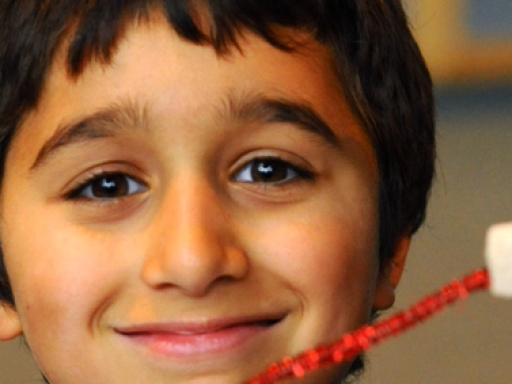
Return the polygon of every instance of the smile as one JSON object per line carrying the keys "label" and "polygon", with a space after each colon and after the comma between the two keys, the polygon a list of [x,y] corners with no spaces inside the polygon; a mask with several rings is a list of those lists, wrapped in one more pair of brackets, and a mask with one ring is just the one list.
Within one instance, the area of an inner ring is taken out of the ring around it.
{"label": "smile", "polygon": [[183,359],[194,357],[223,354],[243,349],[260,336],[267,333],[283,320],[284,316],[270,316],[270,317],[227,319],[204,322],[154,323],[115,328],[116,333],[153,354],[162,355],[170,358]]}

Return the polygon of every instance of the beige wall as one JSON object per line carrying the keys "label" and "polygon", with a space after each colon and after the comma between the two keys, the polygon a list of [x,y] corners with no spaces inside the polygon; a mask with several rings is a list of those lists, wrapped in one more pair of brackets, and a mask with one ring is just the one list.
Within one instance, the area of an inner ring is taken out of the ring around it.
{"label": "beige wall", "polygon": [[[398,293],[398,300],[393,310],[403,309],[448,281],[483,265],[483,247],[486,228],[494,222],[512,221],[512,87],[503,86],[500,91],[477,88],[460,92],[453,98],[440,97],[439,105],[439,150],[438,173],[426,226],[420,232],[414,242]],[[489,383],[502,384],[512,383],[512,302],[493,298],[485,291],[459,304],[398,338],[376,347],[371,353],[368,371],[362,384],[450,384],[454,383],[475,384]]]}
{"label": "beige wall", "polygon": [[[503,24],[512,25],[509,20],[512,20],[512,4],[506,0],[403,0],[404,5],[410,17],[416,37],[419,41],[429,66],[436,82],[463,83],[467,81],[486,81],[504,78],[512,79],[512,27],[503,28]],[[484,14],[480,11],[482,7],[487,10]]]}
{"label": "beige wall", "polygon": [[37,384],[42,383],[41,377],[37,371],[34,363],[29,352],[20,339],[18,339],[8,342],[0,343],[0,384]]}
{"label": "beige wall", "polygon": [[[472,35],[463,19],[468,0],[405,0],[418,38],[438,86],[438,108],[439,112],[438,141],[439,149],[438,174],[425,227],[418,234],[414,242],[398,293],[398,299],[394,310],[403,309],[445,283],[482,265],[485,231],[493,222],[512,221],[512,35],[502,34],[497,38],[488,35],[484,37]],[[372,350],[370,354],[369,368],[361,384],[410,384],[453,383],[476,384],[486,383],[503,384],[512,382],[512,301],[502,301],[492,297],[487,293],[480,293],[413,330]],[[501,1],[486,0],[489,6],[502,7],[510,12],[510,6]]]}

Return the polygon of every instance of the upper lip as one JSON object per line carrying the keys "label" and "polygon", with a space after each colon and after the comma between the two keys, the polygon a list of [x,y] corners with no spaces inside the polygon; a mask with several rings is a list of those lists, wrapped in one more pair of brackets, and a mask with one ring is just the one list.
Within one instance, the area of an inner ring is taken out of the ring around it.
{"label": "upper lip", "polygon": [[145,322],[127,325],[115,326],[115,331],[121,334],[134,336],[138,335],[164,333],[180,335],[195,335],[206,334],[216,332],[221,330],[239,326],[254,325],[268,326],[273,325],[283,320],[286,315],[282,314],[272,314],[249,316],[241,316],[229,318],[222,318],[202,320],[183,320],[165,321]]}

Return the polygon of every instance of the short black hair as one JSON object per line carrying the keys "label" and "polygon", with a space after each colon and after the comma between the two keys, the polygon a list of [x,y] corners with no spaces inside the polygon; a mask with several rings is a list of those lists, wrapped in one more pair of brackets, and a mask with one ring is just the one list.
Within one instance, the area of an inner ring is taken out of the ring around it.
{"label": "short black hair", "polygon": [[[435,148],[434,107],[431,78],[412,34],[400,0],[44,0],[2,0],[0,7],[0,182],[2,177],[7,153],[12,139],[27,113],[37,106],[44,87],[46,78],[58,49],[67,48],[67,64],[70,75],[79,76],[87,64],[93,60],[108,63],[126,26],[131,22],[146,19],[156,10],[165,15],[172,28],[184,39],[196,44],[210,45],[221,55],[234,47],[243,50],[237,37],[245,31],[254,33],[279,49],[292,50],[292,46],[277,31],[284,28],[306,32],[330,51],[333,69],[352,111],[371,140],[379,168],[379,255],[383,266],[390,259],[400,236],[413,234],[423,222],[434,171]],[[14,306],[14,299],[0,254],[0,301]],[[198,15],[208,15],[208,27],[200,26]]]}

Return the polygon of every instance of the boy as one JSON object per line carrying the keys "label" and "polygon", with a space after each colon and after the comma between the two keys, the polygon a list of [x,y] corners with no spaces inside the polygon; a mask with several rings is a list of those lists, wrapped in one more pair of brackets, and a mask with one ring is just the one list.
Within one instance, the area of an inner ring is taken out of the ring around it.
{"label": "boy", "polygon": [[[431,82],[398,0],[308,1],[49,1],[10,1],[0,4],[1,76],[0,121],[2,136],[1,240],[3,255],[0,271],[0,340],[23,334],[42,372],[50,383],[241,383],[275,360],[336,339],[340,335],[369,321],[375,312],[391,307],[410,239],[423,220],[433,169],[434,142]],[[323,369],[305,378],[304,383],[338,383],[362,364],[356,363]]]}

